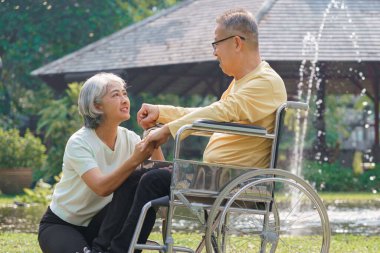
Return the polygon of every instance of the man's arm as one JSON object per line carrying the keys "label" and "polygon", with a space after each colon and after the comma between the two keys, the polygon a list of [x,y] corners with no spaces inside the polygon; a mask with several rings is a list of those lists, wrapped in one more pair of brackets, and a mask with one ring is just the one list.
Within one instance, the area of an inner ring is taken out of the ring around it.
{"label": "man's arm", "polygon": [[[285,89],[280,92],[275,91],[273,84],[270,80],[262,79],[261,80],[255,79],[239,89],[237,92],[223,95],[221,100],[215,102],[208,106],[196,109],[191,111],[182,117],[167,123],[164,128],[161,129],[154,132],[147,142],[154,141],[156,142],[156,146],[166,142],[170,135],[175,136],[180,127],[184,125],[193,123],[195,120],[204,119],[212,120],[222,122],[249,122],[254,123],[262,119],[275,112],[280,105],[286,101],[286,93]],[[183,137],[187,137],[185,133]]]}
{"label": "man's arm", "polygon": [[279,106],[286,101],[286,91],[282,92],[278,92],[273,89],[271,81],[265,80],[256,80],[252,82],[234,93],[227,95],[220,100],[208,106],[196,110],[178,119],[167,124],[173,137],[174,137],[180,127],[187,124],[190,124],[196,120],[205,119],[223,122],[247,122],[254,123],[263,119],[276,111]]}
{"label": "man's arm", "polygon": [[180,118],[200,108],[189,108],[179,107],[168,105],[158,105],[159,111],[159,116],[157,120],[157,122],[164,124],[166,124],[170,122]]}

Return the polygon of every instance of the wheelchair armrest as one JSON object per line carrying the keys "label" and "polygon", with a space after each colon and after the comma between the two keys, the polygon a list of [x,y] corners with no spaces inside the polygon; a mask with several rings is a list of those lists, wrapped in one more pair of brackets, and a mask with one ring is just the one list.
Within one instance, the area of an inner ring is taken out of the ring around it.
{"label": "wheelchair armrest", "polygon": [[252,133],[261,135],[265,135],[267,134],[267,130],[265,128],[257,126],[243,124],[228,122],[218,122],[210,120],[197,120],[193,122],[192,126],[196,127],[200,127],[208,129],[219,130],[228,130],[229,132],[246,133]]}

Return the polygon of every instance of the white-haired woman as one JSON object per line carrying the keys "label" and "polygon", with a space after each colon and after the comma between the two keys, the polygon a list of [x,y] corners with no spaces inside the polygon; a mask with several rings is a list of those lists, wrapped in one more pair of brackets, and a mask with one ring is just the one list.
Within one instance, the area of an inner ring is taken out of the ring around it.
{"label": "white-haired woman", "polygon": [[[155,159],[162,159],[161,151],[153,148],[153,145],[144,146],[139,136],[132,131],[119,126],[121,122],[130,119],[130,101],[127,94],[125,81],[112,73],[99,73],[88,79],[82,87],[78,101],[79,111],[84,120],[84,126],[72,135],[67,143],[63,159],[62,178],[56,186],[49,206],[40,223],[38,238],[41,249],[45,253],[71,253],[78,252],[82,253],[85,248],[90,248],[94,238],[98,237],[108,243],[120,230],[133,202],[136,188],[141,177],[147,170],[138,168],[140,163],[151,156]],[[142,236],[147,238],[149,231]]]}

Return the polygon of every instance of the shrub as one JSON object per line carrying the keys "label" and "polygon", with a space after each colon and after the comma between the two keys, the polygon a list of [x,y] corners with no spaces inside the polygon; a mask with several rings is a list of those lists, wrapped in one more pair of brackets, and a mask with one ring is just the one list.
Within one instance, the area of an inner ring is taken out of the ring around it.
{"label": "shrub", "polygon": [[4,130],[0,128],[0,168],[8,169],[17,168],[31,168],[35,171],[42,168],[46,159],[45,153],[46,149],[39,138],[34,136],[28,129],[23,137],[22,137],[17,129]]}
{"label": "shrub", "polygon": [[81,86],[77,83],[72,83],[66,91],[65,96],[59,99],[54,100],[39,113],[40,117],[37,130],[42,134],[44,134],[44,142],[47,143],[48,149],[48,156],[46,165],[41,173],[37,178],[44,178],[51,181],[53,177],[59,174],[62,169],[62,160],[66,143],[70,136],[82,126],[82,120],[78,110],[78,98]]}
{"label": "shrub", "polygon": [[306,161],[304,166],[303,175],[305,179],[315,186],[315,189],[319,191],[336,192],[355,192],[362,191],[371,192],[375,193],[380,191],[380,165],[378,164],[375,169],[368,170],[357,176],[353,172],[352,168],[342,166],[339,162],[331,163],[323,163]]}
{"label": "shrub", "polygon": [[357,182],[360,187],[363,191],[366,191],[374,193],[379,193],[380,191],[380,163],[378,163],[375,167],[374,169],[368,170],[363,173],[357,177]]}

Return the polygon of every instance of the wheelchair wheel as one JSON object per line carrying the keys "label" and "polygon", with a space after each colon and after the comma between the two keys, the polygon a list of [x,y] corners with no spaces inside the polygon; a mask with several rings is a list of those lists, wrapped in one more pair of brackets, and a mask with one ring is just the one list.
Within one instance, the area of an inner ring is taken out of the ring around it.
{"label": "wheelchair wheel", "polygon": [[206,252],[293,252],[328,252],[330,243],[330,230],[328,216],[323,204],[316,192],[302,179],[288,172],[276,169],[268,169],[264,170],[257,170],[248,172],[229,183],[220,193],[214,203],[207,221],[206,238]]}

